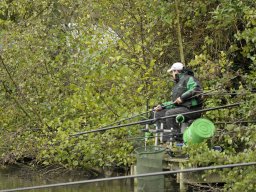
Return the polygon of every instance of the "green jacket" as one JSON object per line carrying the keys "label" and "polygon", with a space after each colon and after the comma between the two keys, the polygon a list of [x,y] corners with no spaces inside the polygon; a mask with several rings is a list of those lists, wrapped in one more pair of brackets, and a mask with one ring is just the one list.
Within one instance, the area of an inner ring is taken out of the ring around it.
{"label": "green jacket", "polygon": [[[175,84],[172,91],[172,97],[171,95],[172,101],[175,101],[179,96],[183,102],[180,106],[184,106],[189,108],[199,106],[203,105],[202,104],[202,92],[203,92],[199,81],[194,77],[194,73],[193,72],[188,70],[184,70],[181,74],[179,74]],[[176,107],[177,106],[173,104],[170,101],[168,102],[163,103],[164,108],[169,109]],[[198,95],[200,96],[195,96]]]}

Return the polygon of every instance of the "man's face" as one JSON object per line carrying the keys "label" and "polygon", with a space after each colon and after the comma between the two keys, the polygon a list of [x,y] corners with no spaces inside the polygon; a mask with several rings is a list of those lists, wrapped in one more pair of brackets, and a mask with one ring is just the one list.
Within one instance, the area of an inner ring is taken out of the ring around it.
{"label": "man's face", "polygon": [[170,73],[172,73],[172,76],[175,81],[176,78],[176,74],[180,73],[178,72],[180,71],[174,70]]}

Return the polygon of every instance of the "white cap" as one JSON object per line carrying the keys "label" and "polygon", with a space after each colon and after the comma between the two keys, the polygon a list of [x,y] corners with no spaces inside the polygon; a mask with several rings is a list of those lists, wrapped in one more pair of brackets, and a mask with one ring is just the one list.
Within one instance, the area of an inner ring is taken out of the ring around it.
{"label": "white cap", "polygon": [[177,62],[173,64],[170,69],[167,70],[168,73],[175,70],[182,70],[184,66],[182,63],[178,62]]}

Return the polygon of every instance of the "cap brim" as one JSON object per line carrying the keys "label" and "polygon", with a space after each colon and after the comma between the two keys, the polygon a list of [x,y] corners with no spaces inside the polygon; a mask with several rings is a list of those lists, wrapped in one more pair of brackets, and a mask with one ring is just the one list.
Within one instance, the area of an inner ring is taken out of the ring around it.
{"label": "cap brim", "polygon": [[171,68],[166,71],[169,73],[173,71],[174,70]]}

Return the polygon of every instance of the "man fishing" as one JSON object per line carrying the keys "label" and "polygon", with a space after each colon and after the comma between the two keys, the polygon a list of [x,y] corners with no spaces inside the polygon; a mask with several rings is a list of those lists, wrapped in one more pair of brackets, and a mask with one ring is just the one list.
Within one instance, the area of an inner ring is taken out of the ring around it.
{"label": "man fishing", "polygon": [[[185,69],[183,64],[179,62],[175,62],[171,67],[171,68],[166,71],[171,74],[174,80],[175,84],[172,91],[171,101],[165,102],[156,106],[153,111],[156,111],[155,118],[174,115],[188,112],[195,111],[202,109],[202,89],[199,81],[194,77],[194,73],[191,70]],[[176,120],[175,116],[174,118],[168,118],[162,121],[164,125],[163,129],[173,129],[174,134],[180,134],[180,127]],[[192,114],[185,115],[185,121],[186,121],[198,118],[201,116],[201,113],[194,113]],[[164,133],[163,142],[167,142],[170,138],[170,133]],[[161,121],[157,121],[157,126],[160,127]]]}

